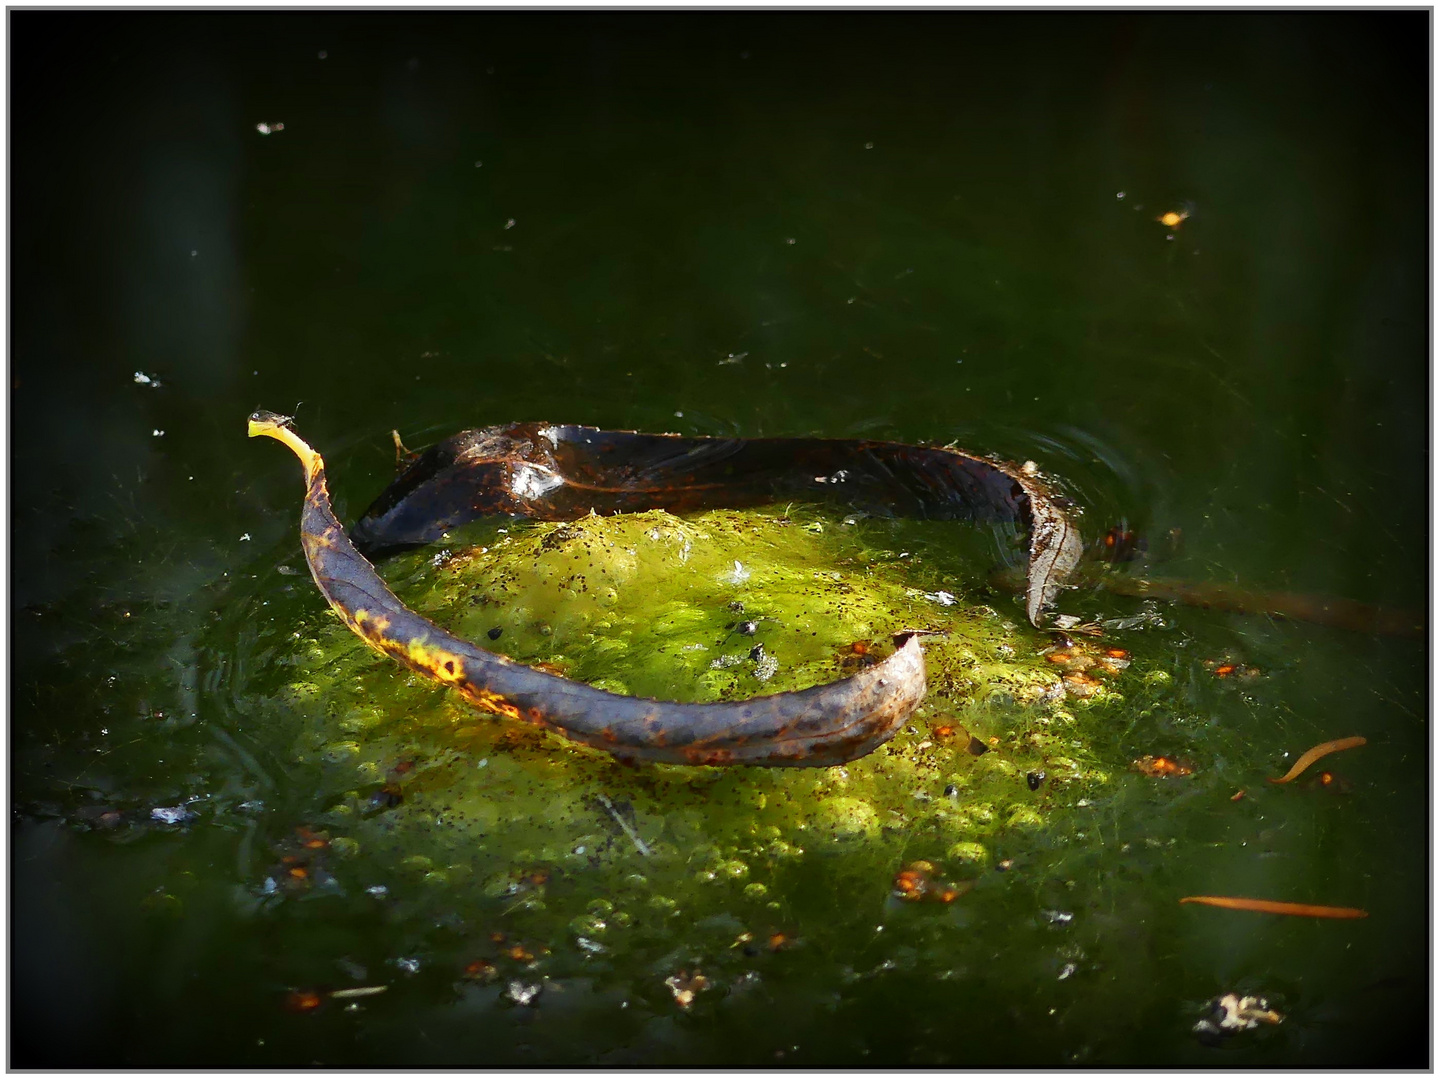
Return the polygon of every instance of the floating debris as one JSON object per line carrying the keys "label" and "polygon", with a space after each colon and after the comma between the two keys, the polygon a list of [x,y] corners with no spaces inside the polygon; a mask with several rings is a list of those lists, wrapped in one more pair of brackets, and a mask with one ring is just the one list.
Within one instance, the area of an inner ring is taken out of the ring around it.
{"label": "floating debris", "polygon": [[124,822],[124,815],[120,810],[107,806],[83,807],[75,813],[76,821],[87,823],[92,828],[110,829],[115,828]]}
{"label": "floating debris", "polygon": [[909,864],[897,873],[894,880],[893,893],[900,899],[912,902],[926,901],[948,903],[970,890],[971,882],[958,883],[934,881],[936,868],[932,862],[920,860]]}
{"label": "floating debris", "polygon": [[1177,228],[1181,223],[1189,218],[1190,212],[1186,207],[1179,210],[1166,212],[1155,219],[1155,220],[1168,228]]}
{"label": "floating debris", "polygon": [[[1068,696],[1081,699],[1092,697],[1105,687],[1101,677],[1116,675],[1131,664],[1127,650],[1116,648],[1097,649],[1092,646],[1078,643],[1066,636],[1061,644],[1047,649],[1042,654],[1046,660],[1062,669],[1062,690]],[[1068,628],[1080,632],[1089,632],[1084,626],[1074,625]]]}
{"label": "floating debris", "polygon": [[299,825],[295,830],[297,841],[302,847],[308,850],[321,850],[330,847],[329,833],[317,832],[304,825]]}
{"label": "floating debris", "polygon": [[133,380],[136,384],[150,387],[152,389],[157,389],[161,388],[162,384],[158,377],[154,376],[138,371],[133,373]]}
{"label": "floating debris", "polygon": [[1209,1015],[1195,1024],[1191,1030],[1205,1041],[1231,1036],[1239,1032],[1255,1028],[1262,1022],[1274,1025],[1283,1022],[1283,1016],[1270,1008],[1266,999],[1255,996],[1240,996],[1234,993],[1228,993],[1212,1000],[1208,1005]]}
{"label": "floating debris", "polygon": [[1193,775],[1193,767],[1183,760],[1159,756],[1146,755],[1134,761],[1131,766],[1144,775],[1154,778],[1163,778]]}
{"label": "floating debris", "polygon": [[543,989],[543,984],[539,983],[529,984],[516,980],[509,983],[504,994],[505,998],[521,1006],[534,1006],[536,1000]]}
{"label": "floating debris", "polygon": [[1305,752],[1289,771],[1282,778],[1269,778],[1269,782],[1279,784],[1289,783],[1304,772],[1308,767],[1321,758],[1335,752],[1367,745],[1367,741],[1364,737],[1356,736],[1334,740],[1320,744]]}
{"label": "floating debris", "polygon": [[767,682],[779,671],[779,662],[777,658],[765,650],[763,645],[757,643],[751,651],[748,658],[755,663],[754,677],[760,682]]}
{"label": "floating debris", "polygon": [[196,814],[183,805],[172,807],[153,807],[150,815],[152,819],[168,825],[178,825],[195,818]]}
{"label": "floating debris", "polygon": [[1328,790],[1338,794],[1349,794],[1353,788],[1349,781],[1343,779],[1328,771],[1323,771],[1317,776],[1305,782],[1304,787],[1311,790]]}
{"label": "floating debris", "polygon": [[596,800],[609,814],[622,830],[632,841],[640,855],[648,857],[652,854],[651,850],[640,837],[634,826],[627,822],[615,805],[605,794],[601,793],[596,795]]}
{"label": "floating debris", "polygon": [[1113,563],[1129,562],[1145,556],[1148,546],[1146,540],[1130,529],[1127,522],[1122,519],[1119,524],[1110,528],[1104,536],[1095,553],[1102,560]]}
{"label": "floating debris", "polygon": [[329,996],[333,999],[343,1000],[373,996],[388,991],[388,985],[374,985],[339,989],[331,991]]}
{"label": "floating debris", "polygon": [[1090,698],[1100,691],[1103,685],[1099,678],[1084,672],[1071,672],[1061,677],[1065,693],[1069,696],[1079,698]]}
{"label": "floating debris", "polygon": [[709,986],[709,981],[697,967],[692,975],[684,969],[666,978],[665,985],[670,989],[675,1001],[683,1009],[689,1009],[693,1002],[696,994]]}
{"label": "floating debris", "polygon": [[1235,910],[1319,918],[1346,919],[1368,918],[1368,912],[1363,909],[1247,898],[1216,896],[1188,896],[1180,899],[1180,904],[1195,903]]}
{"label": "floating debris", "polygon": [[1222,679],[1234,678],[1243,681],[1250,681],[1260,676],[1261,672],[1259,668],[1228,659],[1220,660],[1206,659],[1202,665],[1217,678]]}
{"label": "floating debris", "polygon": [[267,135],[278,132],[283,131],[285,126],[283,122],[267,123],[269,122],[261,122],[256,124],[256,130],[262,135]]}
{"label": "floating debris", "polygon": [[287,994],[285,1000],[285,1007],[288,1011],[301,1013],[314,1011],[322,1005],[324,999],[322,995],[312,990],[295,990]]}

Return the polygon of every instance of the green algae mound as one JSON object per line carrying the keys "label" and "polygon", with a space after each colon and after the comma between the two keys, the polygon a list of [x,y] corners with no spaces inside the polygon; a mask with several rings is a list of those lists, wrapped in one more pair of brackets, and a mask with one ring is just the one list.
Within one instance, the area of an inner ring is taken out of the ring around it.
{"label": "green algae mound", "polygon": [[1049,639],[983,605],[966,604],[918,569],[867,542],[867,529],[793,511],[714,511],[686,518],[655,512],[490,529],[475,546],[428,549],[387,564],[387,579],[408,604],[453,631],[524,663],[537,664],[614,692],[690,701],[711,701],[781,692],[839,678],[888,653],[897,630],[923,630],[930,694],[895,739],[860,761],[825,769],[710,768],[672,765],[625,766],[606,755],[514,721],[477,712],[457,697],[371,653],[328,616],[306,644],[307,679],[286,692],[305,724],[298,756],[323,763],[343,794],[331,808],[329,825],[358,848],[381,840],[424,858],[440,880],[490,874],[512,864],[593,865],[602,860],[680,861],[700,875],[725,876],[741,850],[778,859],[808,850],[853,850],[895,833],[924,834],[962,863],[983,868],[997,833],[1041,828],[1056,790],[1081,797],[1109,780],[1105,766],[1087,756],[1084,717],[1110,690],[1081,703],[1067,702],[1056,669],[1040,655]]}

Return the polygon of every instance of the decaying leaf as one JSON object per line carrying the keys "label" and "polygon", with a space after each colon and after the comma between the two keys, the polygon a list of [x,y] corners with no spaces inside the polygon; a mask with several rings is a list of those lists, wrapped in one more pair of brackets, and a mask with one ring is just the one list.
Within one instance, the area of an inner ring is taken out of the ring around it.
{"label": "decaying leaf", "polygon": [[360,551],[380,553],[421,545],[448,529],[486,514],[516,514],[549,520],[567,520],[590,512],[758,505],[788,498],[842,495],[849,505],[874,505],[891,513],[1028,523],[1031,535],[1026,611],[1036,623],[1080,557],[1079,535],[1033,471],[976,459],[954,450],[855,440],[769,439],[698,439],[529,424],[465,432],[418,455],[353,528],[354,544],[331,510],[323,459],[290,429],[288,418],[261,411],[250,417],[249,432],[281,440],[300,458],[308,487],[301,521],[302,544],[315,582],[345,625],[374,648],[449,687],[480,708],[539,726],[625,759],[704,765],[832,766],[862,756],[890,738],[919,704],[926,690],[919,634],[901,633],[891,656],[847,678],[809,689],[732,702],[689,704],[614,695],[504,658],[447,632],[401,604]]}

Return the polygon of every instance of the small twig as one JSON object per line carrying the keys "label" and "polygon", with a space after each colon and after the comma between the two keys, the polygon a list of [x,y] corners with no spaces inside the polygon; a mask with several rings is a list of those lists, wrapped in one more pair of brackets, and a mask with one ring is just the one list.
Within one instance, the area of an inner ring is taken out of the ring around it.
{"label": "small twig", "polygon": [[652,852],[631,825],[627,823],[614,805],[605,794],[599,793],[596,797],[601,806],[608,812],[624,832],[632,840],[641,856],[650,857]]}
{"label": "small twig", "polygon": [[329,995],[332,999],[345,999],[366,997],[383,993],[388,990],[388,985],[375,985],[340,989],[331,991]]}

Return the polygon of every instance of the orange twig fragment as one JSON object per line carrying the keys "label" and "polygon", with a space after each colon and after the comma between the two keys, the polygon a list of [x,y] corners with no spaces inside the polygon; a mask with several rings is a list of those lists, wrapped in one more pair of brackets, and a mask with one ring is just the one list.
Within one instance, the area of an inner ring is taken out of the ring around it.
{"label": "orange twig fragment", "polygon": [[1354,736],[1322,743],[1305,752],[1297,761],[1287,774],[1280,778],[1269,778],[1269,782],[1280,784],[1291,782],[1295,779],[1317,760],[1331,753],[1365,745],[1367,741],[1364,737]]}
{"label": "orange twig fragment", "polygon": [[1350,919],[1369,917],[1364,909],[1236,897],[1210,896],[1181,897],[1180,903],[1196,903],[1236,910],[1256,911],[1265,913],[1323,918]]}

